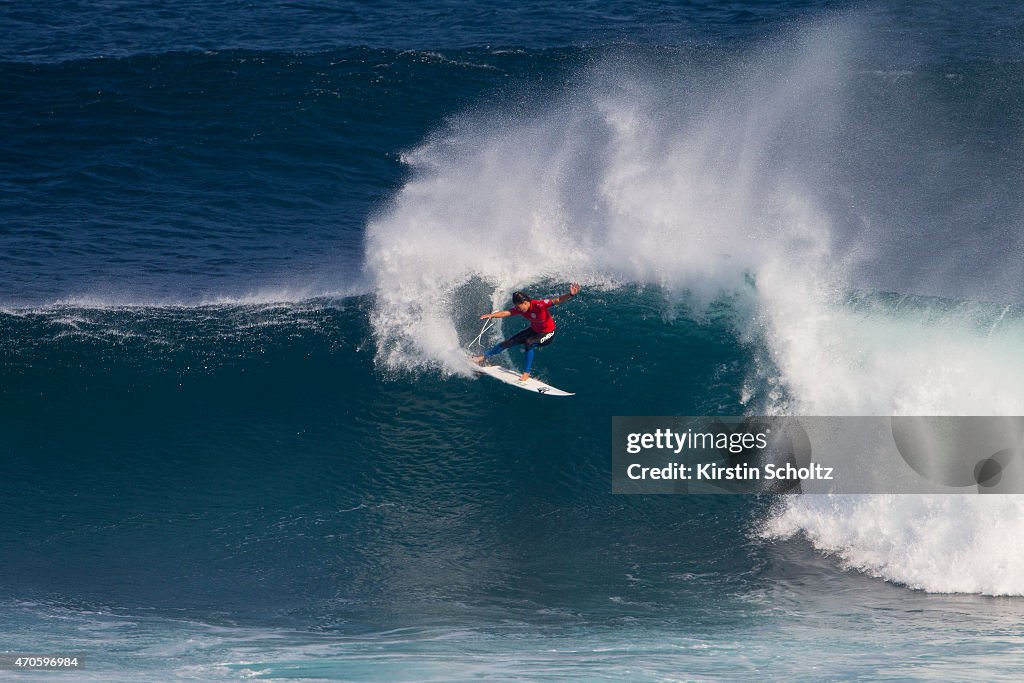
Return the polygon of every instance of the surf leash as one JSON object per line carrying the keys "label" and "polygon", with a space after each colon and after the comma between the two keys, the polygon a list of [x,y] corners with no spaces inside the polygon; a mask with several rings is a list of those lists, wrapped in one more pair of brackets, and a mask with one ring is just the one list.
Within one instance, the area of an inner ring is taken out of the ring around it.
{"label": "surf leash", "polygon": [[488,318],[485,322],[480,332],[474,340],[470,342],[466,349],[471,349],[474,344],[479,344],[482,349],[482,337],[494,324],[494,318]]}

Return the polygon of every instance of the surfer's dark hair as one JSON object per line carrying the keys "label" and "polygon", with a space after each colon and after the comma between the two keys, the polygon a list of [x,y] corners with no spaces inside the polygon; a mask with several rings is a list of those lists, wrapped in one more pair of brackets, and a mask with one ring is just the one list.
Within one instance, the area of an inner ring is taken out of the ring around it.
{"label": "surfer's dark hair", "polygon": [[512,300],[514,304],[518,304],[530,301],[529,296],[525,293],[521,291],[516,291],[512,296]]}

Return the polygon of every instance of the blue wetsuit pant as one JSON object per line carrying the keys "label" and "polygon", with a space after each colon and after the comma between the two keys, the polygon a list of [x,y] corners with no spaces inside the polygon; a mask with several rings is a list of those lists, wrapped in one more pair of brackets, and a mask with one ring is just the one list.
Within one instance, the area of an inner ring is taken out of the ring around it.
{"label": "blue wetsuit pant", "polygon": [[534,349],[550,344],[553,340],[555,332],[536,332],[531,328],[527,328],[486,351],[484,355],[490,357],[519,344],[523,344],[525,348],[525,360],[524,373],[530,373],[534,356]]}

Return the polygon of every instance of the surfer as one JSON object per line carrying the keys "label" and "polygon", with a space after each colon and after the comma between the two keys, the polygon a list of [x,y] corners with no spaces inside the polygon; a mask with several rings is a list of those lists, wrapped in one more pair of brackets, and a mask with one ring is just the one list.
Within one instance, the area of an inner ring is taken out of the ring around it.
{"label": "surfer", "polygon": [[519,290],[512,295],[513,307],[509,309],[480,315],[480,319],[503,318],[515,315],[521,315],[529,321],[530,326],[491,348],[482,355],[473,356],[472,360],[481,365],[486,359],[514,346],[523,344],[525,351],[525,366],[519,381],[525,381],[529,378],[534,355],[534,349],[550,344],[553,340],[556,327],[554,320],[548,309],[575,297],[580,289],[578,282],[572,282],[568,293],[552,299],[531,300],[526,293]]}

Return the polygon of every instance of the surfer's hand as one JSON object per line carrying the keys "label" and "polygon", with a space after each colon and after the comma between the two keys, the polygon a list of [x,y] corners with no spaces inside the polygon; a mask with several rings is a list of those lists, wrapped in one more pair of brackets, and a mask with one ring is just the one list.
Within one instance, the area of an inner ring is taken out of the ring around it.
{"label": "surfer's hand", "polygon": [[578,282],[572,282],[570,286],[569,291],[570,295],[576,296],[580,290],[580,286],[579,286]]}
{"label": "surfer's hand", "polygon": [[488,319],[493,317],[493,313],[486,313],[481,315],[479,319],[484,320],[484,319]]}

